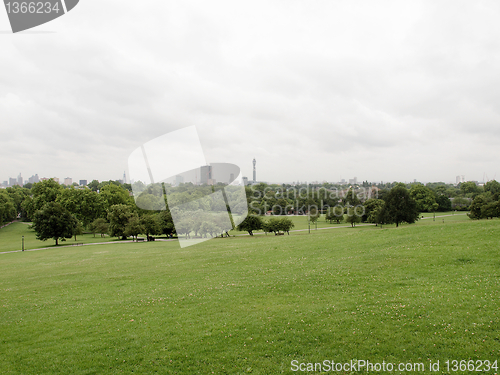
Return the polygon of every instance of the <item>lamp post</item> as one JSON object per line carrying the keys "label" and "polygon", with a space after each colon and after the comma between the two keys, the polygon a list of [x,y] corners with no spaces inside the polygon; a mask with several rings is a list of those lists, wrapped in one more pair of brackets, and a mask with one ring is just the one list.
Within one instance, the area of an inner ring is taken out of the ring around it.
{"label": "lamp post", "polygon": [[24,253],[24,236],[22,236],[22,250]]}

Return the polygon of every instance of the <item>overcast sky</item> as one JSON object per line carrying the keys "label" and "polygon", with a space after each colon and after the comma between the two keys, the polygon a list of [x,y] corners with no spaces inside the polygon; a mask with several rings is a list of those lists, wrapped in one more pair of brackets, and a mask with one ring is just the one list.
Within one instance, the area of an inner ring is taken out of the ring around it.
{"label": "overcast sky", "polygon": [[[81,0],[78,6],[61,18],[26,32],[12,34],[6,11],[0,7],[0,182],[21,173],[25,179],[36,173],[41,177],[108,180],[122,178],[130,153],[143,143],[174,130],[193,125],[197,127],[207,162],[231,162],[241,167],[244,175],[251,178],[253,157],[257,158],[257,179],[264,181],[338,181],[342,178],[375,181],[437,181],[454,182],[457,175],[465,175],[467,180],[500,179],[500,4],[496,1],[283,1],[175,1]],[[165,160],[165,168],[176,160]]]}

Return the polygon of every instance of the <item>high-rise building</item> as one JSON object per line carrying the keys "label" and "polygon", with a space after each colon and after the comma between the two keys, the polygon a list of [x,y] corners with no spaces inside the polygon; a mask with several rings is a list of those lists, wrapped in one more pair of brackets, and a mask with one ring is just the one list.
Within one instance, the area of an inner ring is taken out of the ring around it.
{"label": "high-rise building", "polygon": [[8,186],[10,186],[11,187],[16,185],[17,183],[17,179],[13,178],[10,178],[9,176],[9,181]]}
{"label": "high-rise building", "polygon": [[38,183],[40,180],[38,174],[34,174],[36,175],[32,175],[28,180],[28,182],[34,184],[34,183]]}
{"label": "high-rise building", "polygon": [[25,185],[23,183],[23,179],[21,175],[21,173],[20,173],[17,178],[17,185],[21,186]]}
{"label": "high-rise building", "polygon": [[248,185],[248,177],[242,177],[243,183],[245,186]]}
{"label": "high-rise building", "polygon": [[461,181],[461,177],[460,176],[456,176],[456,184],[458,185]]}
{"label": "high-rise building", "polygon": [[256,180],[256,160],[254,157],[253,162],[253,181],[255,184]]}
{"label": "high-rise building", "polygon": [[123,179],[123,183],[127,183],[126,173],[124,170]]}
{"label": "high-rise building", "polygon": [[200,167],[200,184],[208,184],[210,179],[211,181],[212,179],[212,167],[213,166],[208,165]]}
{"label": "high-rise building", "polygon": [[67,177],[67,178],[64,179],[64,185],[68,186],[72,185],[72,178]]}
{"label": "high-rise building", "polygon": [[85,186],[89,183],[88,182],[87,180],[79,180],[79,186]]}

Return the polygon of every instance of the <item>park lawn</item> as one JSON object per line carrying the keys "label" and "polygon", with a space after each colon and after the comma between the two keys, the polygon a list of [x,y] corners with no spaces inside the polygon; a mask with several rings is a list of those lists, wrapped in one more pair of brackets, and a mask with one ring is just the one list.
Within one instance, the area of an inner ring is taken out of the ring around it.
{"label": "park lawn", "polygon": [[[436,214],[436,220],[440,222],[444,219],[445,223],[450,222],[467,221],[471,220],[466,216],[466,212],[441,212]],[[324,215],[322,215],[317,222],[317,225],[311,224],[310,228],[311,230],[344,227],[351,227],[351,224],[342,222],[340,224],[327,222]],[[292,231],[303,230],[301,231],[309,230],[308,216],[304,215],[297,215],[295,216],[287,216],[295,225]],[[424,213],[419,215],[425,219],[417,221],[417,224],[429,224],[429,221],[433,221],[433,213]],[[240,231],[234,230],[229,232],[232,234],[237,235],[244,234],[249,234],[245,231]],[[368,223],[358,223],[357,226],[372,225]],[[257,231],[253,234],[263,234],[263,231]],[[266,216],[262,218],[267,221],[271,216]],[[283,216],[275,216],[279,218]],[[392,225],[391,227],[396,225]]]}
{"label": "park lawn", "polygon": [[374,362],[421,362],[469,359],[496,360],[500,357],[500,220],[447,222],[423,221],[413,225],[379,228],[372,226],[293,233],[289,236],[246,236],[215,239],[181,250],[176,242],[121,243],[0,255],[0,365],[4,374],[43,374],[56,373],[89,374],[139,373],[184,374],[268,374],[291,373],[291,360],[305,362],[367,360]]}
{"label": "park lawn", "polygon": [[[22,249],[22,236],[24,236],[24,245],[26,250],[50,247],[55,247],[55,241],[53,240],[41,241],[36,239],[36,235],[34,231],[29,228],[31,223],[21,222],[15,222],[1,229],[0,230],[0,252],[11,251],[17,251]],[[109,242],[119,240],[116,238],[111,238],[108,236],[101,238],[99,233],[94,236],[93,234],[86,234],[82,235],[78,235],[76,242],[74,237],[65,241],[59,241],[59,246],[65,246],[77,243],[86,243]]]}

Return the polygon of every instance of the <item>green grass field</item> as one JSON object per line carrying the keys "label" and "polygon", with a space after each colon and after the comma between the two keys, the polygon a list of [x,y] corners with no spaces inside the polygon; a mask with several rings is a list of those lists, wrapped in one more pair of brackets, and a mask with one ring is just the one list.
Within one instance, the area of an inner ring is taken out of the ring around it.
{"label": "green grass field", "polygon": [[[196,246],[180,249],[176,242],[129,243],[62,248],[0,255],[0,368],[2,374],[113,374],[117,373],[166,374],[268,374],[291,373],[291,361],[307,362],[365,360],[396,363],[478,359],[494,361],[500,359],[500,220],[472,221],[465,216],[454,215],[441,218],[421,220],[413,225],[375,227],[369,226],[293,233],[289,236],[260,235],[213,239]],[[17,236],[16,227],[0,229],[0,243]],[[445,371],[442,365],[439,373],[468,373]]]}
{"label": "green grass field", "polygon": [[[26,250],[50,247],[55,247],[55,241],[52,240],[42,241],[37,240],[35,232],[29,228],[31,223],[15,222],[4,228],[0,229],[0,252],[17,251],[22,249],[22,238],[24,235],[24,245]],[[83,235],[78,235],[76,240],[72,238],[65,241],[60,241],[59,247],[71,245],[77,243],[89,243],[104,242],[117,241],[117,238],[111,238],[108,236],[101,238],[99,233],[94,236],[93,234],[85,234]]]}

